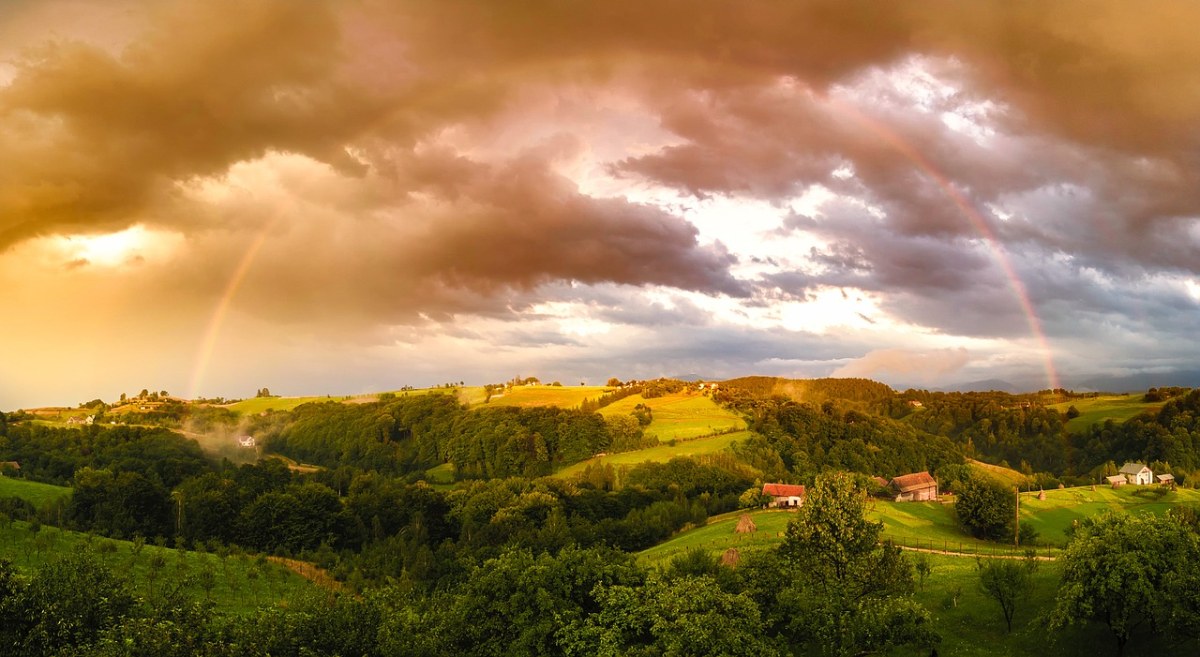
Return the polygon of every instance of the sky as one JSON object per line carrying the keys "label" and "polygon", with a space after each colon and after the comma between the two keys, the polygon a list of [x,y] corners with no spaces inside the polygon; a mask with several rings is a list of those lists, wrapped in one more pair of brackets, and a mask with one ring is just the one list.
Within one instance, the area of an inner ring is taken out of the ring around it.
{"label": "sky", "polygon": [[1196,370],[1200,358],[1200,77],[1200,4],[1188,0],[1055,2],[645,1],[566,2],[203,0],[4,0],[0,10],[0,409],[78,403],[152,388],[187,397],[360,393],[457,381],[480,384],[529,375],[566,384],[664,376],[865,376],[899,387],[948,387],[1003,380],[1025,389],[1084,386],[1097,378]]}

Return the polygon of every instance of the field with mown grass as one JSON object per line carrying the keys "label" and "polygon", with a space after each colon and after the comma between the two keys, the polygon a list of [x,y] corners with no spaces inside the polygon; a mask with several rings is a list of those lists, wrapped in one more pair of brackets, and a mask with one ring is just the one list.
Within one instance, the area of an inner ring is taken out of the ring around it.
{"label": "field with mown grass", "polygon": [[607,464],[615,466],[628,465],[636,465],[647,461],[664,463],[676,457],[685,456],[696,456],[721,452],[725,450],[734,443],[749,437],[752,432],[741,431],[732,433],[693,439],[676,441],[645,449],[594,457],[569,466],[557,472],[554,476],[567,477],[580,473],[590,464]]}
{"label": "field with mown grass", "polygon": [[978,473],[983,475],[997,482],[1010,487],[1015,486],[1026,486],[1028,478],[1025,475],[1015,470],[1001,466],[989,464],[969,458],[967,462],[970,467]]}
{"label": "field with mown grass", "polygon": [[709,397],[690,392],[646,399],[637,394],[617,401],[601,409],[600,413],[606,417],[630,414],[638,404],[644,404],[651,409],[653,421],[644,429],[646,435],[655,436],[662,442],[673,440],[685,440],[702,436],[709,436],[719,432],[746,429],[746,423],[739,415],[717,405]]}
{"label": "field with mown grass", "polygon": [[1143,401],[1144,393],[1135,393],[1122,395],[1105,395],[1093,398],[1077,399],[1047,406],[1065,414],[1072,405],[1080,412],[1079,416],[1067,422],[1066,427],[1069,432],[1079,433],[1084,431],[1094,424],[1101,424],[1110,419],[1119,424],[1144,412],[1159,410],[1165,402],[1148,403]]}
{"label": "field with mown grass", "polygon": [[60,498],[65,498],[71,494],[72,488],[24,480],[12,477],[0,476],[0,498],[17,497],[28,501],[36,508]]}
{"label": "field with mown grass", "polygon": [[602,386],[593,386],[565,385],[561,386],[543,385],[534,385],[530,386],[517,386],[504,393],[494,394],[488,404],[492,406],[538,407],[553,406],[564,408],[578,408],[585,399],[595,400],[613,388]]}
{"label": "field with mown grass", "polygon": [[314,589],[314,585],[284,566],[260,557],[241,554],[217,554],[160,547],[149,542],[138,548],[134,542],[109,539],[42,525],[35,532],[30,522],[12,521],[0,524],[0,559],[10,560],[20,572],[30,575],[40,567],[76,550],[89,549],[118,575],[127,578],[136,594],[151,602],[170,588],[181,587],[186,596],[196,599],[211,599],[219,613],[242,614],[289,599]]}

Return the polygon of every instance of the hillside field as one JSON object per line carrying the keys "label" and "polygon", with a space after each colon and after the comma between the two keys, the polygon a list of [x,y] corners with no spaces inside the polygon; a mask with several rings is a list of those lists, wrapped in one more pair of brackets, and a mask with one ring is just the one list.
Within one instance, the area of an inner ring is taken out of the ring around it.
{"label": "hillside field", "polygon": [[647,435],[655,436],[662,442],[708,436],[724,431],[744,430],[747,424],[736,414],[716,404],[709,397],[693,393],[682,393],[647,399],[638,394],[617,401],[601,409],[600,413],[605,417],[630,414],[639,403],[651,408],[653,420],[644,430]]}
{"label": "hillside field", "polygon": [[[160,594],[166,586],[182,586],[186,595],[194,599],[211,598],[218,613],[243,614],[284,599],[292,599],[315,588],[312,583],[283,566],[263,558],[244,555],[231,555],[223,558],[211,553],[176,550],[145,543],[135,555],[135,543],[98,537],[43,525],[36,533],[27,522],[0,523],[0,559],[9,559],[21,573],[30,574],[40,566],[72,551],[89,548],[118,575],[128,578],[135,593],[149,600]],[[155,557],[162,558],[157,572],[151,565]],[[212,584],[206,592],[204,581]]]}
{"label": "hillside field", "polygon": [[[1134,494],[1139,487],[1126,486],[1119,489],[1079,487],[1046,491],[1046,500],[1037,500],[1037,492],[1021,493],[1020,521],[1037,530],[1039,554],[1054,553],[1067,542],[1067,532],[1074,521],[1101,514],[1107,511],[1162,514],[1176,504],[1200,505],[1200,491],[1179,489],[1155,500]],[[883,536],[905,546],[978,554],[1012,552],[1012,546],[976,539],[962,531],[957,524],[952,505],[933,502],[895,502],[875,499],[869,506],[868,518],[884,523]],[[714,517],[704,526],[683,532],[663,543],[643,551],[638,557],[648,562],[661,562],[694,547],[701,547],[717,556],[730,547],[758,549],[777,545],[794,511],[756,510],[749,513],[759,529],[751,535],[733,533],[741,512]],[[1154,487],[1140,487],[1143,492]]]}
{"label": "hillside field", "polygon": [[582,472],[589,464],[636,465],[645,462],[666,462],[673,458],[681,456],[694,456],[722,452],[734,443],[749,437],[751,433],[746,430],[732,433],[689,440],[677,441],[674,445],[667,443],[645,449],[595,457],[574,464],[555,473],[555,477],[566,477]]}
{"label": "hillside field", "polygon": [[1121,395],[1105,395],[1093,398],[1071,400],[1047,406],[1065,414],[1072,405],[1080,412],[1079,416],[1067,422],[1066,427],[1069,432],[1080,433],[1094,424],[1101,424],[1110,419],[1119,424],[1146,411],[1155,411],[1163,407],[1163,402],[1150,403],[1142,401],[1145,393],[1134,393]]}
{"label": "hillside field", "polygon": [[488,404],[494,406],[538,407],[555,406],[568,409],[579,407],[584,399],[596,399],[613,389],[605,386],[570,386],[532,385],[514,387],[502,394],[494,394]]}
{"label": "hillside field", "polygon": [[36,508],[60,498],[68,497],[71,493],[71,488],[7,477],[0,476],[0,498],[17,497],[28,501]]}

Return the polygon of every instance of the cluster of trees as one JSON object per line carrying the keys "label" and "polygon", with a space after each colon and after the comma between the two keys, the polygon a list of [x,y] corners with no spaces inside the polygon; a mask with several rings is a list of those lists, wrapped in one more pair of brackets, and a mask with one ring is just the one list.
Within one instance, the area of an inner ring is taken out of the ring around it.
{"label": "cluster of trees", "polygon": [[963,457],[958,448],[946,438],[925,433],[903,423],[853,410],[844,411],[834,402],[826,402],[819,407],[777,398],[771,401],[758,403],[749,426],[765,439],[765,443],[749,443],[737,452],[765,473],[777,474],[778,463],[795,476],[806,478],[825,470],[841,470],[887,477],[905,473],[936,469],[944,464],[963,463]]}
{"label": "cluster of trees", "polygon": [[923,431],[950,438],[968,455],[993,463],[1006,462],[1016,467],[1024,461],[1026,474],[1043,471],[1061,475],[1071,471],[1069,439],[1065,428],[1066,418],[1056,410],[1047,408],[1031,396],[1019,396],[1001,392],[963,392],[941,393],[909,390],[890,401],[880,411]]}
{"label": "cluster of trees", "polygon": [[19,461],[23,477],[52,484],[69,485],[77,470],[87,467],[118,472],[137,472],[168,489],[178,484],[183,478],[203,472],[211,466],[197,442],[166,429],[119,425],[110,427],[92,426],[77,429],[59,428],[27,423],[4,426],[0,436],[0,461]]}
{"label": "cluster of trees", "polygon": [[254,419],[250,429],[265,442],[269,450],[308,463],[330,467],[348,465],[389,474],[412,475],[414,480],[423,476],[424,471],[449,461],[459,479],[546,475],[562,465],[577,462],[609,449],[617,438],[624,438],[623,448],[640,445],[641,432],[619,424],[611,424],[592,411],[551,407],[526,408],[510,407],[488,407],[469,410],[450,395],[429,394],[385,399],[374,403],[349,405],[330,402],[303,405],[289,413],[276,413]]}

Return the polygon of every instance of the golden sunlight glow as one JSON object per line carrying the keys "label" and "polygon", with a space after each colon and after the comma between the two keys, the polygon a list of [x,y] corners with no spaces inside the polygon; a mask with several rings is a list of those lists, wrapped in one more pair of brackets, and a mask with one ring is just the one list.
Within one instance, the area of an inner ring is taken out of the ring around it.
{"label": "golden sunlight glow", "polygon": [[140,224],[121,231],[96,235],[69,235],[52,238],[54,250],[70,264],[79,266],[88,265],[107,267],[117,267],[140,263],[152,258],[157,259],[168,256],[184,239],[179,233],[149,230]]}

